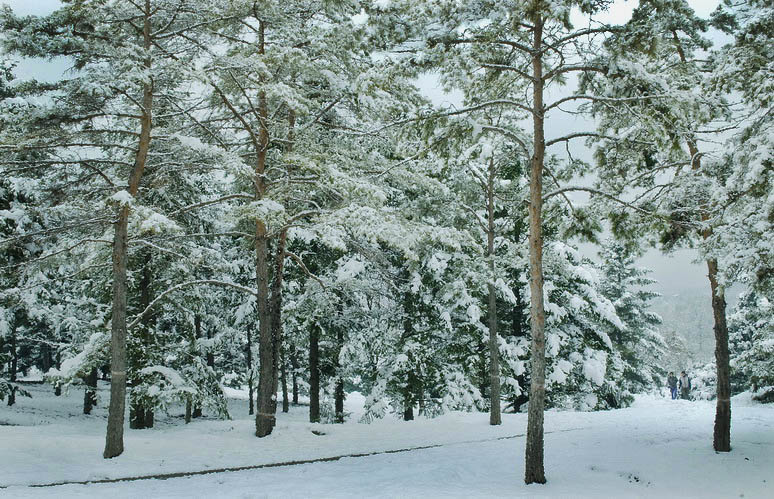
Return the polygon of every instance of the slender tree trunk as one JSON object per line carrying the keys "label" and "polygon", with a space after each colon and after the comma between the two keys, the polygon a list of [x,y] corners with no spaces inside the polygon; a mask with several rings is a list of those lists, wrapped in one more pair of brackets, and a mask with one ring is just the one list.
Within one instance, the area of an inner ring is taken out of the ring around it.
{"label": "slender tree trunk", "polygon": [[[206,362],[207,366],[214,370],[215,366],[214,352],[212,346],[208,346],[206,357]],[[208,326],[207,331],[207,338],[208,340],[212,339],[212,330]]]}
{"label": "slender tree trunk", "polygon": [[[57,381],[55,384],[54,388],[54,392],[55,396],[61,396],[61,383]],[[61,352],[57,351],[55,359],[56,359],[56,366],[57,370],[61,369]]]}
{"label": "slender tree trunk", "polygon": [[[727,452],[731,451],[730,440],[731,411],[730,400],[730,371],[728,337],[728,332],[726,318],[726,303],[723,290],[717,282],[718,264],[716,259],[712,258],[707,260],[708,274],[712,296],[712,304],[714,323],[716,370],[716,384],[717,398],[713,437],[713,448],[718,452]],[[692,135],[686,140],[691,157],[692,170],[701,170],[701,157],[696,140]],[[672,32],[680,60],[684,63],[688,62],[676,31]],[[703,239],[709,239],[714,231],[708,226],[702,232]],[[709,222],[708,207],[704,206],[702,210],[702,222]]]}
{"label": "slender tree trunk", "polygon": [[[111,334],[111,390],[105,448],[103,454],[104,459],[119,456],[123,451],[124,418],[127,374],[126,355],[127,273],[127,259],[129,205],[123,205],[119,211],[115,227],[113,244],[112,267],[113,272]],[[136,198],[141,178],[146,164],[151,138],[153,93],[152,82],[144,83],[143,91],[141,128],[134,166],[129,179],[129,194]],[[145,50],[149,52],[152,44],[151,31],[151,9],[150,0],[144,0],[143,43]],[[144,62],[146,69],[151,70],[150,55]]]}
{"label": "slender tree trunk", "polygon": [[728,332],[726,320],[726,303],[723,290],[718,284],[717,278],[718,268],[716,259],[711,259],[707,261],[712,291],[712,302],[714,321],[714,330],[716,342],[715,354],[717,369],[717,394],[716,413],[714,425],[713,446],[714,450],[720,452],[727,452],[731,451],[730,438],[731,410],[730,399],[730,376],[728,338]]}
{"label": "slender tree trunk", "polygon": [[289,413],[289,398],[287,378],[287,369],[285,356],[284,351],[280,354],[281,372],[281,379],[283,400],[282,407],[282,413]]}
{"label": "slender tree trunk", "polygon": [[494,284],[495,276],[495,261],[494,240],[495,232],[494,209],[494,190],[495,170],[494,161],[491,157],[487,181],[487,213],[488,217],[487,238],[487,256],[489,260],[489,266],[490,274],[488,288],[489,360],[490,394],[490,425],[501,425],[500,391],[499,358],[499,350],[497,328],[497,320],[496,297]]}
{"label": "slender tree trunk", "polygon": [[[141,429],[153,427],[153,406],[148,401],[130,394],[130,405],[129,416],[131,429]],[[152,281],[151,254],[148,250],[143,250],[142,255],[143,259],[141,277],[139,285],[140,291],[139,309],[144,310],[151,304],[151,285]],[[143,352],[150,349],[152,341],[151,336],[151,320],[149,315],[142,319],[140,326],[136,332]],[[139,373],[142,368],[146,367],[147,361],[140,352],[135,349],[133,358],[129,357],[129,363],[134,374],[133,386],[138,386],[142,380]]]}
{"label": "slender tree trunk", "polygon": [[186,397],[185,414],[185,424],[189,424],[191,422],[192,416],[192,401],[190,395]]}
{"label": "slender tree trunk", "polygon": [[83,413],[89,415],[92,409],[97,403],[96,392],[98,375],[96,367],[93,367],[89,374],[84,378],[85,384],[83,408]]}
{"label": "slender tree trunk", "polygon": [[404,421],[410,421],[414,420],[414,402],[410,385],[410,383],[408,383],[404,395],[404,412],[403,417]]}
{"label": "slender tree trunk", "polygon": [[254,415],[254,401],[253,372],[252,345],[252,327],[248,325],[247,332],[247,357],[248,379],[249,405],[249,415]]}
{"label": "slender tree trunk", "polygon": [[298,363],[297,354],[295,346],[291,346],[291,351],[290,358],[292,373],[292,401],[293,405],[298,405],[299,401],[299,391],[297,375],[298,371]]}
{"label": "slender tree trunk", "polygon": [[[277,408],[276,394],[279,388],[280,355],[283,340],[282,335],[281,313],[282,303],[282,290],[287,231],[282,231],[277,241],[277,246],[274,265],[274,269],[271,290],[271,298],[270,305],[272,337],[273,359],[272,373],[273,377],[273,394],[275,394],[273,400],[273,413],[276,414]],[[276,419],[274,419],[272,424],[276,424]]]}
{"label": "slender tree trunk", "polygon": [[[17,346],[17,340],[16,325],[15,322],[11,330],[9,346],[11,357],[9,363],[9,381],[13,383],[17,380],[18,353]],[[14,405],[16,400],[16,386],[12,385],[8,397],[7,404],[9,407]]]}
{"label": "slender tree trunk", "polygon": [[[194,317],[194,332],[195,340],[198,340],[202,337],[201,317],[198,313]],[[192,415],[193,418],[198,418],[202,416],[202,411],[201,402],[197,401],[193,404]],[[193,354],[199,356],[199,351],[196,345],[196,341],[194,343]]]}
{"label": "slender tree trunk", "polygon": [[320,327],[315,321],[311,326],[310,333],[309,360],[310,381],[309,382],[310,386],[309,390],[310,402],[310,422],[315,423],[320,421],[320,407],[319,403],[320,389],[319,356],[319,341]]}
{"label": "slender tree trunk", "polygon": [[[345,396],[343,372],[343,367],[340,360],[342,351],[344,346],[344,329],[341,323],[336,324],[336,358],[335,362],[336,366],[336,378],[334,399],[335,399],[334,407],[335,411],[335,423],[344,423],[344,406]],[[344,302],[343,293],[337,293],[338,297],[337,314],[339,319],[343,318]]]}
{"label": "slender tree trunk", "polygon": [[531,164],[529,218],[530,230],[529,237],[531,309],[531,377],[525,462],[525,483],[545,483],[544,458],[544,415],[545,393],[545,319],[543,295],[543,275],[542,262],[543,240],[541,223],[542,219],[542,179],[545,149],[543,91],[542,43],[543,19],[538,15],[534,22],[532,67],[533,71],[533,153]]}
{"label": "slender tree trunk", "polygon": [[[717,397],[713,436],[713,449],[718,452],[730,452],[731,448],[730,441],[731,412],[730,395],[730,369],[727,322],[726,317],[726,303],[723,289],[718,282],[718,263],[716,259],[711,258],[706,261],[708,270],[708,277],[710,284],[714,324],[716,371],[716,389]],[[696,141],[690,137],[687,142],[692,159],[692,170],[701,170],[701,157]],[[707,240],[713,235],[712,227],[708,226],[702,232],[703,239]],[[708,207],[703,206],[701,216],[702,222],[709,223]],[[681,60],[686,61],[684,54],[680,51]]]}

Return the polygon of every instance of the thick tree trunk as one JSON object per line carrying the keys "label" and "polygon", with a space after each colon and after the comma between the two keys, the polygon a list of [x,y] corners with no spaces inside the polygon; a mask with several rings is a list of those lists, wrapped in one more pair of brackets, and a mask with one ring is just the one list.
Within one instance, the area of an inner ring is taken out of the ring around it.
{"label": "thick tree trunk", "polygon": [[497,321],[496,298],[494,283],[496,278],[495,271],[494,237],[495,233],[494,208],[494,188],[495,172],[494,161],[490,158],[487,186],[487,213],[488,217],[487,244],[487,256],[489,260],[489,266],[490,274],[488,288],[489,358],[490,395],[490,425],[501,425],[500,391],[499,358],[499,350],[497,328]]}
{"label": "thick tree trunk", "polygon": [[[111,390],[105,448],[103,454],[104,459],[119,456],[123,451],[124,418],[127,374],[126,355],[127,273],[127,259],[129,205],[122,205],[115,223],[112,260],[113,282],[112,293],[111,342]],[[144,84],[143,93],[141,127],[137,152],[133,169],[128,182],[130,196],[136,197],[141,179],[146,163],[151,140],[153,94],[152,82]],[[150,51],[152,43],[151,32],[151,19],[152,13],[150,0],[144,0],[143,44],[146,51]],[[144,62],[146,69],[151,70],[151,60],[149,56]]]}
{"label": "thick tree trunk", "polygon": [[319,403],[320,389],[319,354],[319,338],[320,330],[319,326],[316,322],[312,324],[310,331],[309,358],[309,366],[310,376],[309,380],[310,412],[310,422],[314,423],[320,421],[320,407]]}
{"label": "thick tree trunk", "polygon": [[529,218],[530,229],[529,234],[531,309],[531,377],[525,462],[525,483],[545,483],[544,458],[545,350],[545,319],[543,295],[543,276],[542,261],[543,241],[541,224],[542,220],[542,178],[545,152],[543,90],[542,43],[543,19],[539,16],[534,20],[533,43],[533,153],[531,162]]}
{"label": "thick tree trunk", "polygon": [[[274,379],[274,345],[271,322],[272,314],[269,304],[268,245],[269,235],[263,220],[257,220],[255,241],[256,257],[259,327],[259,380],[256,419],[256,436],[263,437],[270,434],[274,426],[276,406],[276,393]],[[265,171],[267,151],[269,142],[268,121],[268,106],[266,93],[262,90],[259,94],[258,110],[261,120],[254,182],[257,199],[262,199],[266,193]],[[258,50],[261,55],[265,54],[265,21],[258,20]]]}
{"label": "thick tree trunk", "polygon": [[92,409],[97,403],[96,393],[98,373],[95,366],[84,379],[85,383],[83,410],[83,414],[90,414]]}
{"label": "thick tree trunk", "polygon": [[113,246],[113,281],[112,298],[113,296],[111,327],[111,389],[108,413],[108,422],[106,436],[106,444],[103,454],[104,459],[119,456],[123,451],[124,416],[125,406],[127,373],[126,358],[126,332],[127,284],[126,280],[127,264],[127,229],[129,209],[125,204],[120,210],[118,220],[115,227]]}

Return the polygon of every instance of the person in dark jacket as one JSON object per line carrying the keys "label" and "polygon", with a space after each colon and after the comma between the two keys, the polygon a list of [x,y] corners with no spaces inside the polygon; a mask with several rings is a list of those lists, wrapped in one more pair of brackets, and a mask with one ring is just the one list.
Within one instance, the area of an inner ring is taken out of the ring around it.
{"label": "person in dark jacket", "polygon": [[679,380],[680,394],[680,398],[687,400],[689,399],[689,393],[691,389],[691,382],[685,371],[682,371]]}
{"label": "person in dark jacket", "polygon": [[669,373],[667,380],[667,385],[670,390],[672,400],[677,399],[678,392],[677,388],[678,380],[673,371]]}

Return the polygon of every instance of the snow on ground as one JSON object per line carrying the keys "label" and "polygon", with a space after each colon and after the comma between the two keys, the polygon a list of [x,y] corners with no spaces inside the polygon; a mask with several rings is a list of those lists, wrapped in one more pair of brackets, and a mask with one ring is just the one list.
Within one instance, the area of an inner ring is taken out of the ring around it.
{"label": "snow on ground", "polygon": [[[33,399],[19,398],[16,407],[0,406],[0,487],[0,497],[245,497],[661,497],[774,497],[774,407],[752,403],[748,394],[733,398],[732,453],[717,454],[710,448],[715,405],[711,402],[670,401],[665,398],[640,397],[630,409],[590,413],[549,411],[546,415],[546,471],[549,484],[525,486],[523,482],[524,438],[496,439],[525,433],[526,414],[505,414],[501,427],[489,427],[487,414],[453,413],[431,420],[421,418],[410,423],[387,419],[370,424],[319,425],[306,422],[307,406],[293,407],[288,415],[280,414],[274,434],[261,440],[253,437],[253,424],[240,393],[231,391],[232,422],[203,419],[184,426],[181,411],[173,408],[152,430],[126,430],[125,454],[112,460],[101,459],[106,421],[104,397],[91,417],[80,414],[81,390],[55,398],[48,385],[33,385]],[[32,488],[24,485],[68,481],[78,481],[272,463],[429,445],[444,444],[436,448],[345,459],[338,461],[158,480]],[[348,399],[348,411],[359,412],[363,399],[355,393]],[[107,397],[106,384],[99,391]]]}

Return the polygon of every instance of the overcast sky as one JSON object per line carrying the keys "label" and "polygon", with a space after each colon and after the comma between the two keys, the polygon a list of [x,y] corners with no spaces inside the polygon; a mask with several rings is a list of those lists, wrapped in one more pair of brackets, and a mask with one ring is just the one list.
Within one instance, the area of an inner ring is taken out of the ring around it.
{"label": "overcast sky", "polygon": [[[667,296],[699,293],[709,295],[705,267],[703,263],[694,263],[697,254],[691,250],[676,251],[672,256],[666,256],[652,249],[645,256],[640,263],[654,271],[652,277],[660,282],[654,289]],[[68,68],[67,61],[62,59],[56,59],[52,61],[32,60],[20,61],[15,73],[21,78],[30,78],[45,79],[54,78]],[[17,14],[38,15],[49,13],[60,4],[58,0],[0,0],[0,3],[8,4]],[[568,130],[594,127],[592,123],[585,122],[582,118],[567,116],[548,121],[548,134],[555,136],[563,135]],[[600,20],[612,23],[623,23],[629,19],[632,11],[637,5],[636,1],[619,1],[613,4],[611,8]],[[421,80],[420,85],[428,96],[437,103],[459,105],[459,95],[445,95],[437,86],[433,77]],[[720,0],[688,0],[699,16],[706,17],[716,8]],[[589,152],[581,142],[576,140],[576,153],[581,157],[589,158]],[[592,245],[582,245],[582,252],[593,257],[596,251]],[[573,20],[576,25],[581,26],[587,24],[579,14]],[[721,39],[714,34],[713,38]]]}

